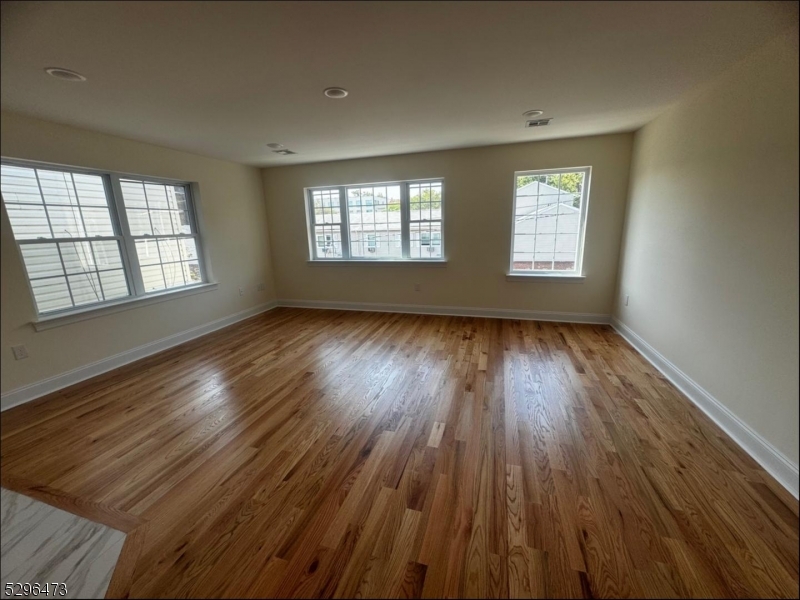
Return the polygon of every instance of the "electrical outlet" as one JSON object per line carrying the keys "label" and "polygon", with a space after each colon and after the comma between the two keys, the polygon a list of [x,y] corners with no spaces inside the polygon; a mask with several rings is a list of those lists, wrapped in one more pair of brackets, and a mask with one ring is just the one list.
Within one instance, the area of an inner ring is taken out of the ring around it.
{"label": "electrical outlet", "polygon": [[244,289],[241,287],[238,288],[239,294],[241,296],[245,295],[244,294]]}
{"label": "electrical outlet", "polygon": [[627,306],[628,306],[629,302],[629,295],[625,295],[624,301],[624,305]]}
{"label": "electrical outlet", "polygon": [[419,283],[415,283],[414,286],[414,291],[416,292],[420,292],[421,290],[421,284]]}
{"label": "electrical outlet", "polygon": [[265,289],[265,284],[263,283],[259,283],[257,286],[257,290],[260,291],[264,291]]}
{"label": "electrical outlet", "polygon": [[20,360],[28,358],[27,348],[23,345],[18,345],[11,347],[15,360]]}

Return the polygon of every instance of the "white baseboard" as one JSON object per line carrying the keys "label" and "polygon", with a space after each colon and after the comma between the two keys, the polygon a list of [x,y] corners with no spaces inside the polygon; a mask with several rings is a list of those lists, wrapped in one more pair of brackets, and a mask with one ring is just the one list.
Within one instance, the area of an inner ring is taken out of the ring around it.
{"label": "white baseboard", "polygon": [[508,319],[533,320],[597,324],[610,324],[610,314],[537,311],[443,306],[429,305],[399,304],[299,300],[278,300],[278,306],[290,307],[375,312],[384,312],[418,314],[494,318]]}
{"label": "white baseboard", "polygon": [[627,326],[616,318],[612,317],[611,324],[618,333],[699,408],[733,439],[741,447],[797,499],[800,486],[798,466],[762,437],[720,402]]}
{"label": "white baseboard", "polygon": [[240,321],[275,308],[278,304],[273,301],[234,314],[146,344],[75,369],[8,392],[0,396],[0,411],[31,401],[40,397],[146,357],[228,326]]}

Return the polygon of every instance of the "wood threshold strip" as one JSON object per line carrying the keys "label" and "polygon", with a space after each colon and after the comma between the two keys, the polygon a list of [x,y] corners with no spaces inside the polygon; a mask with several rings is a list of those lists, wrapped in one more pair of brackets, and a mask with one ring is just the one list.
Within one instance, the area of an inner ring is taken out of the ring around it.
{"label": "wood threshold strip", "polygon": [[146,522],[128,533],[119,556],[110,582],[105,595],[105,599],[115,599],[128,598],[133,583],[136,565],[144,547],[149,524]]}
{"label": "wood threshold strip", "polygon": [[78,516],[123,532],[128,533],[139,527],[144,523],[143,519],[93,501],[78,497],[63,491],[52,488],[0,470],[0,487],[29,497]]}

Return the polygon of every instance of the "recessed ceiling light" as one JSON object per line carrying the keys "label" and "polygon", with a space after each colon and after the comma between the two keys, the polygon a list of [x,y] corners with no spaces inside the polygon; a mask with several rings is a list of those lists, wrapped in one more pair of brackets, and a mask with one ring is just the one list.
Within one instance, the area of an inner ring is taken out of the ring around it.
{"label": "recessed ceiling light", "polygon": [[54,77],[64,80],[77,82],[82,81],[86,81],[86,77],[74,71],[62,68],[54,67],[44,68],[46,73]]}
{"label": "recessed ceiling light", "polygon": [[524,113],[523,112],[523,116],[527,118],[531,118],[536,117],[542,115],[544,111],[536,109],[532,110],[530,110]]}
{"label": "recessed ceiling light", "polygon": [[324,90],[325,96],[336,99],[344,98],[348,95],[348,91],[343,88],[337,87],[331,87]]}
{"label": "recessed ceiling light", "polygon": [[283,144],[277,143],[269,143],[266,145],[270,148],[275,149],[280,149],[284,147]]}

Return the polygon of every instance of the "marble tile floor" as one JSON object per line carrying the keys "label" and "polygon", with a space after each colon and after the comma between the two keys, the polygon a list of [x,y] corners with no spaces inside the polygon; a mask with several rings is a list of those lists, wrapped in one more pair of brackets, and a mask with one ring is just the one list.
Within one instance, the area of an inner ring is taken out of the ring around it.
{"label": "marble tile floor", "polygon": [[[125,538],[125,533],[85,519],[3,488],[0,492],[0,595],[5,595],[6,583],[66,583],[67,593],[64,597],[59,593],[54,597],[67,598],[103,598],[110,581]],[[21,589],[15,585],[13,590],[16,594]]]}

